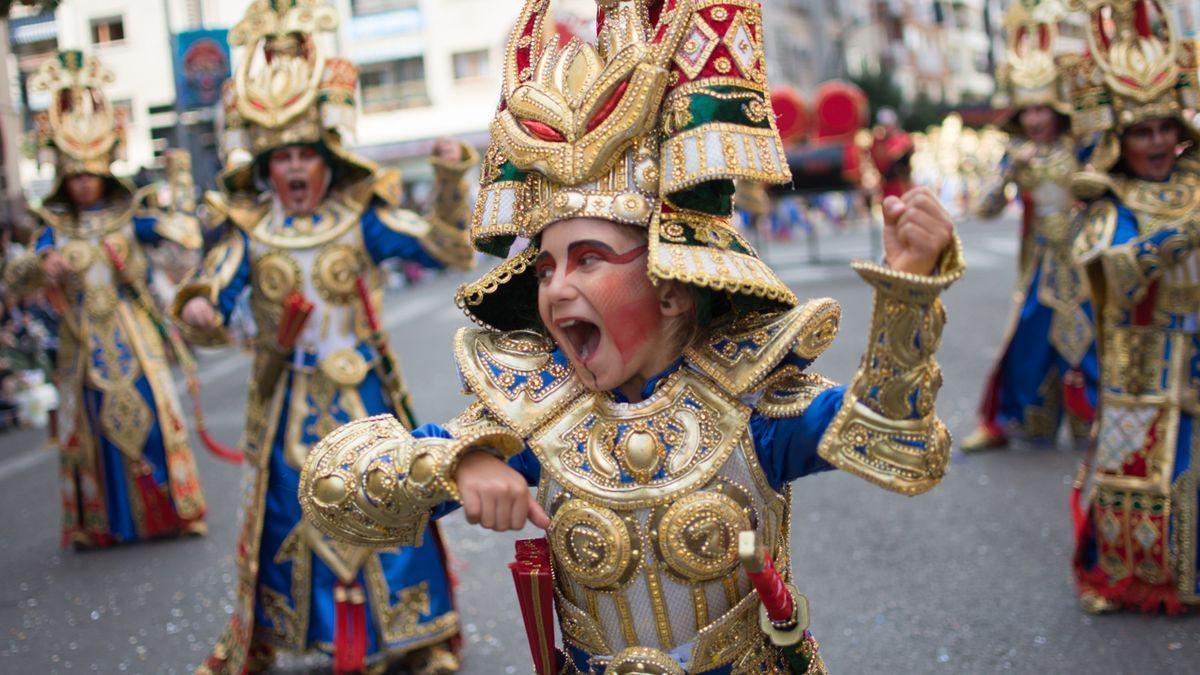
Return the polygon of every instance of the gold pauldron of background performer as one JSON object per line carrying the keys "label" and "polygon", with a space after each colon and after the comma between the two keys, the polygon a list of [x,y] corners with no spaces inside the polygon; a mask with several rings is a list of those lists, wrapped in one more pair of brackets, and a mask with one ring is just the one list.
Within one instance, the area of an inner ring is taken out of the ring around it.
{"label": "gold pauldron of background performer", "polygon": [[343,425],[316,444],[306,460],[301,474],[299,496],[305,518],[322,532],[336,539],[356,545],[377,547],[420,544],[432,508],[444,502],[459,499],[458,490],[453,478],[460,458],[473,449],[494,450],[506,459],[520,452],[525,443],[517,436],[500,425],[474,429],[472,434],[456,439],[431,438],[415,439],[393,415],[378,415]]}
{"label": "gold pauldron of background performer", "polygon": [[19,296],[30,294],[39,290],[45,286],[48,281],[41,263],[41,257],[35,253],[28,252],[11,260],[4,269],[3,278],[3,283],[12,292]]}
{"label": "gold pauldron of background performer", "polygon": [[823,437],[817,453],[838,468],[853,473],[890,490],[911,495],[922,493],[939,483],[946,470],[951,442],[948,430],[934,414],[934,401],[943,379],[933,356],[940,341],[946,314],[937,296],[965,272],[958,237],[943,254],[936,275],[924,276],[895,271],[872,263],[857,262],[852,267],[877,290],[867,348],[858,371],[846,393],[842,408]]}

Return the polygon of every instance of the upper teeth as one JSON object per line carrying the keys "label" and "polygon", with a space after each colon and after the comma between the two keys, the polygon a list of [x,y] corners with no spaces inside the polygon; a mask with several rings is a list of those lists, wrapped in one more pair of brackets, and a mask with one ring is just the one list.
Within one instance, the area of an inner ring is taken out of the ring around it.
{"label": "upper teeth", "polygon": [[568,328],[573,326],[579,323],[575,320],[569,320],[560,322],[559,326],[563,328]]}

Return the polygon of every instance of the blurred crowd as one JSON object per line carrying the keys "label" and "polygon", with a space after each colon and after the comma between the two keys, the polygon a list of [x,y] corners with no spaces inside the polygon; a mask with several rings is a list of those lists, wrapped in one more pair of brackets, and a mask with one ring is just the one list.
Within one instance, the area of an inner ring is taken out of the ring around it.
{"label": "blurred crowd", "polygon": [[4,285],[3,270],[12,260],[24,253],[25,248],[13,240],[11,227],[3,227],[0,231],[0,343],[0,431],[6,431],[17,426],[45,427],[57,402],[52,376],[57,355],[57,328],[55,315],[47,298],[42,294],[20,297]]}

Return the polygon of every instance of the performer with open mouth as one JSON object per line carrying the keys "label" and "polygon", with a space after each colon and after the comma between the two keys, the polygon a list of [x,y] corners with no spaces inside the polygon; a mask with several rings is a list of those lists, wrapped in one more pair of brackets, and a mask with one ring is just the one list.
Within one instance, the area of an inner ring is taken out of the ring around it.
{"label": "performer with open mouth", "polygon": [[[886,264],[856,263],[856,270],[878,291],[863,363],[851,386],[842,387],[806,370],[835,336],[841,311],[831,299],[801,303],[730,225],[735,178],[785,184],[790,178],[768,99],[759,3],[742,0],[601,0],[598,43],[543,41],[547,0],[527,0],[507,46],[503,101],[495,121],[471,234],[478,249],[503,254],[518,235],[532,243],[458,294],[458,302],[483,328],[461,330],[454,347],[464,386],[475,399],[464,413],[444,425],[427,425],[411,433],[392,417],[379,416],[347,424],[320,442],[306,462],[299,489],[307,517],[320,529],[355,544],[389,546],[420,541],[429,521],[461,505],[469,521],[502,532],[532,523],[547,530],[548,546],[524,546],[516,564],[553,572],[553,588],[534,583],[527,614],[539,672],[632,673],[769,672],[786,661],[793,672],[825,672],[798,591],[772,576],[753,548],[759,541],[788,579],[790,481],[815,472],[839,467],[898,492],[915,495],[934,487],[944,474],[951,439],[932,409],[941,378],[933,358],[946,317],[937,296],[963,272],[952,224],[931,193],[923,188],[886,201]],[[788,655],[760,620],[760,601],[748,575],[792,599],[771,606],[790,607]],[[566,643],[556,656],[548,633],[551,597]],[[742,571],[739,541],[748,530],[752,567]]]}
{"label": "performer with open mouth", "polygon": [[229,165],[219,178],[223,193],[208,196],[208,207],[225,231],[195,278],[181,288],[173,309],[198,343],[225,343],[223,324],[246,289],[258,330],[244,436],[250,469],[243,504],[244,524],[237,552],[237,603],[229,626],[202,670],[227,674],[265,669],[275,649],[332,651],[335,672],[404,666],[417,673],[448,673],[458,669],[451,643],[460,631],[443,547],[435,528],[406,547],[379,551],[335,543],[304,522],[296,495],[299,471],[312,445],[324,434],[355,417],[388,412],[413,425],[407,393],[379,322],[383,295],[379,262],[394,257],[433,267],[470,268],[474,257],[467,238],[463,174],[476,160],[473,151],[448,138],[435,142],[432,160],[436,180],[433,209],[424,218],[398,207],[402,188],[397,171],[382,170],[343,148],[342,138],[353,126],[357,72],[349,62],[326,54],[324,33],[336,27],[337,11],[320,0],[254,3],[231,33],[231,41],[244,49],[241,65],[226,92],[224,148]]}
{"label": "performer with open mouth", "polygon": [[1126,609],[1175,613],[1200,604],[1200,576],[1197,571],[1200,470],[1196,461],[1200,438],[1194,422],[1200,411],[1200,334],[1197,323],[1200,308],[1200,162],[1197,130],[1186,121],[1185,111],[1197,102],[1196,44],[1178,36],[1169,6],[1153,0],[1111,0],[1089,4],[1089,56],[1069,72],[1077,130],[1099,136],[1087,170],[1074,177],[1073,188],[1089,203],[1075,251],[1089,278],[1096,311],[1101,370],[1099,408],[1095,444],[1075,486],[1076,553],[1074,566],[1082,607],[1090,613]]}

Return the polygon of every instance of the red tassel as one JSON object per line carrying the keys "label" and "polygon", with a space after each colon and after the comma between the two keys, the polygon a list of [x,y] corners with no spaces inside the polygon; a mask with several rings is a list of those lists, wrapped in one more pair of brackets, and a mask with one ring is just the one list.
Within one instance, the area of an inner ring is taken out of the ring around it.
{"label": "red tassel", "polygon": [[367,633],[365,607],[365,593],[361,585],[356,582],[348,585],[338,582],[334,588],[335,602],[334,673],[338,675],[361,672],[365,668]]}
{"label": "red tassel", "polygon": [[235,464],[240,464],[244,459],[243,453],[231,447],[221,443],[214,438],[206,428],[199,428],[198,433],[203,443],[210,453],[222,460]]}

